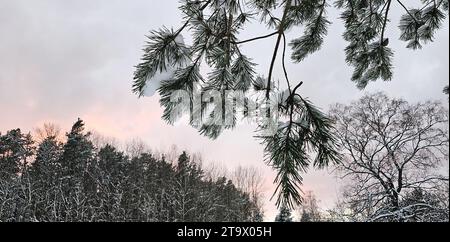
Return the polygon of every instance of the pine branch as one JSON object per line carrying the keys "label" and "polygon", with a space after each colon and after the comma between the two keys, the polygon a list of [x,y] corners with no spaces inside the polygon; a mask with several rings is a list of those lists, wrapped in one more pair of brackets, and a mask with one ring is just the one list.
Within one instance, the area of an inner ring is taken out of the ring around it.
{"label": "pine branch", "polygon": [[283,16],[280,24],[278,32],[278,36],[273,55],[269,71],[267,88],[266,93],[266,98],[270,100],[271,85],[273,72],[274,66],[278,52],[279,46],[281,42],[282,36],[285,30],[286,26],[286,19],[288,15],[289,9],[291,5],[292,0],[287,0],[286,3]]}
{"label": "pine branch", "polygon": [[253,42],[254,41],[268,38],[273,36],[279,33],[279,31],[275,31],[277,32],[274,32],[270,34],[258,37],[257,37],[250,39],[242,41],[235,42],[235,44],[244,44],[249,42]]}
{"label": "pine branch", "polygon": [[389,20],[388,16],[389,14],[391,4],[392,0],[388,0],[387,7],[385,13],[384,21],[383,24],[382,28],[380,41],[380,45],[383,45],[384,40],[384,36],[387,24],[387,23]]}
{"label": "pine branch", "polygon": [[282,63],[283,70],[286,80],[288,87],[288,89],[290,93],[292,96],[291,85],[288,74],[286,66],[286,56],[287,42],[285,34],[283,32],[283,40],[284,46],[283,50]]}
{"label": "pine branch", "polygon": [[[190,22],[193,18],[189,18],[177,32],[176,31],[175,38],[188,26]],[[200,8],[200,12],[204,11],[212,1],[213,0],[209,0]]]}
{"label": "pine branch", "polygon": [[323,16],[325,13],[326,1],[323,1],[321,5],[319,6],[320,10],[315,19],[311,22],[307,24],[304,36],[298,39],[293,40],[290,45],[291,45],[293,50],[292,59],[297,62],[300,62],[305,59],[308,55],[317,51],[320,49],[323,43],[324,36],[327,34],[327,26],[331,23]]}

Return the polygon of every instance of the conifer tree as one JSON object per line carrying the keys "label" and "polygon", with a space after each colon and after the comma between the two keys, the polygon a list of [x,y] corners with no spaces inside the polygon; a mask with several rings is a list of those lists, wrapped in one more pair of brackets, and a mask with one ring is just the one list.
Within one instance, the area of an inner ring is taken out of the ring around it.
{"label": "conifer tree", "polygon": [[61,144],[53,137],[48,137],[39,144],[36,154],[36,157],[29,171],[30,174],[33,180],[38,180],[44,182],[44,186],[48,185],[55,180],[55,178],[61,175],[61,164],[59,163],[61,154]]}
{"label": "conifer tree", "polygon": [[98,210],[97,214],[99,214],[98,219],[104,221],[124,221],[126,218],[122,204],[125,188],[125,181],[127,178],[125,174],[125,170],[127,159],[122,152],[116,151],[118,150],[110,145],[107,145],[99,150],[94,169],[91,169],[96,182],[98,191],[96,195],[98,206],[96,206]]}
{"label": "conifer tree", "polygon": [[90,134],[89,133],[85,134],[84,132],[85,126],[83,121],[80,118],[73,126],[70,133],[67,134],[67,143],[64,145],[62,157],[64,174],[66,176],[79,178],[83,177],[83,175],[87,170],[89,163],[92,161],[94,148],[89,138]]}
{"label": "conifer tree", "polygon": [[190,163],[190,159],[186,152],[183,152],[178,160],[176,177],[174,189],[174,203],[175,221],[192,221],[196,208],[196,202],[194,198],[197,192],[195,189],[195,182],[198,178],[197,176],[195,167]]}
{"label": "conifer tree", "polygon": [[[137,66],[134,78],[133,91],[140,96],[153,94],[156,88],[161,96],[160,104],[165,108],[163,119],[172,124],[185,113],[189,113],[192,126],[205,136],[215,139],[226,129],[233,129],[237,122],[236,113],[241,112],[248,117],[248,104],[271,109],[273,103],[280,111],[269,118],[258,119],[258,132],[275,126],[275,135],[263,133],[257,135],[264,143],[268,163],[279,172],[276,180],[278,197],[277,204],[292,207],[302,201],[300,187],[303,174],[311,165],[322,168],[340,159],[334,145],[336,140],[331,133],[331,120],[301,94],[302,81],[290,80],[286,65],[286,51],[289,46],[292,50],[292,61],[298,63],[321,48],[330,24],[327,15],[327,8],[331,6],[328,0],[295,0],[183,0],[179,6],[185,22],[176,31],[165,27],[151,32],[141,63]],[[345,61],[356,69],[351,79],[362,89],[371,81],[392,79],[393,74],[391,42],[386,30],[389,26],[390,14],[394,6],[405,11],[400,23],[401,40],[408,42],[407,48],[418,49],[425,43],[433,41],[435,34],[448,14],[448,0],[424,0],[415,8],[409,10],[401,0],[336,0],[334,6],[341,10],[346,29],[344,37],[350,44],[345,50],[347,57]],[[256,63],[242,51],[242,46],[257,41],[274,37],[275,43],[270,60],[270,67],[266,77],[257,75],[255,69]],[[240,35],[254,19],[267,26],[268,34],[248,39],[240,39]],[[244,93],[245,108],[241,110],[225,104],[235,101],[236,97],[227,95],[226,90],[240,91]],[[283,69],[288,89],[283,91],[275,85],[274,70],[278,65]],[[195,103],[195,93],[205,96],[210,90],[222,94],[222,98],[213,102]],[[189,93],[187,104],[178,109],[172,95],[181,89]],[[285,32],[298,27],[304,27],[304,34],[288,41]],[[184,43],[183,33],[192,33],[193,42],[190,46]],[[202,66],[209,66],[210,72],[205,76],[200,70]],[[255,92],[261,94],[253,101],[248,94]],[[199,115],[203,123],[196,120]],[[214,111],[208,112],[212,105]]]}
{"label": "conifer tree", "polygon": [[320,214],[319,208],[318,201],[314,193],[310,191],[311,192],[307,192],[305,196],[305,200],[301,207],[299,208],[300,210],[299,212],[300,222],[320,222],[322,219],[321,212]]}
{"label": "conifer tree", "polygon": [[0,178],[5,179],[10,179],[17,178],[20,172],[25,172],[29,162],[28,158],[34,154],[33,143],[32,139],[30,134],[23,134],[20,129],[16,129],[7,132],[3,137],[0,132]]}
{"label": "conifer tree", "polygon": [[[271,105],[278,107],[280,112],[267,118],[257,119],[258,136],[266,146],[267,162],[279,171],[277,179],[279,195],[277,205],[285,204],[290,206],[301,201],[299,189],[302,179],[300,173],[305,171],[309,166],[324,167],[331,162],[335,162],[338,156],[333,146],[334,139],[329,131],[332,123],[321,111],[299,93],[302,81],[295,85],[289,79],[285,66],[285,55],[288,44],[294,48],[294,61],[301,61],[308,55],[320,49],[329,23],[326,16],[327,1],[284,1],[266,0],[262,1],[212,0],[197,1],[183,0],[180,7],[185,20],[181,28],[174,30],[164,28],[151,32],[142,62],[136,68],[133,90],[140,96],[145,95],[147,89],[157,86],[161,97],[161,104],[165,109],[163,119],[172,124],[184,113],[190,113],[191,123],[202,134],[213,139],[217,138],[225,129],[232,129],[236,126],[238,112],[249,117],[248,108],[232,107],[226,103],[235,101],[237,97],[227,95],[227,89],[244,93],[244,103],[263,107],[269,111]],[[242,46],[249,43],[274,36],[276,41],[267,78],[256,75],[255,64],[252,59],[243,53]],[[239,35],[254,18],[267,26],[271,34],[246,40],[239,39]],[[285,70],[288,89],[280,94],[276,92],[279,87],[275,86],[273,72],[277,62]],[[181,109],[177,109],[172,101],[172,94],[182,89],[189,94],[190,104]],[[200,92],[205,99],[210,91],[222,94],[222,99],[215,102],[204,102],[199,105],[194,104],[194,92]],[[305,35],[288,43],[284,32],[297,26],[306,26]],[[193,43],[190,47],[184,43],[182,32],[192,32]],[[212,71],[205,77],[200,71],[201,65],[208,65]],[[280,126],[275,128],[275,135],[268,135],[262,131],[274,126]],[[254,101],[248,94],[256,92],[259,97]],[[282,18],[275,17],[277,9],[283,11]],[[283,56],[280,62],[275,61],[281,52]],[[199,123],[195,118],[200,115],[203,122]],[[310,157],[310,153],[317,153],[317,158]],[[282,120],[287,121],[277,125]],[[207,112],[212,108],[214,112]]]}
{"label": "conifer tree", "polygon": [[62,174],[62,179],[64,180],[63,189],[63,194],[66,205],[71,208],[66,211],[66,221],[83,221],[90,220],[92,215],[92,207],[89,206],[91,201],[95,198],[95,193],[97,189],[95,182],[89,172],[90,166],[94,158],[94,149],[93,145],[89,139],[90,133],[84,133],[85,126],[84,123],[80,118],[72,127],[71,132],[67,134],[67,142],[64,146],[61,158]]}
{"label": "conifer tree", "polygon": [[24,175],[31,180],[32,188],[35,193],[32,199],[33,201],[33,209],[36,220],[41,221],[57,221],[58,213],[58,209],[56,208],[59,204],[56,198],[59,196],[59,187],[61,175],[61,168],[60,157],[62,152],[61,144],[53,137],[48,137],[39,144],[36,154],[36,157],[28,172]]}
{"label": "conifer tree", "polygon": [[291,209],[285,206],[282,206],[279,213],[276,217],[275,222],[293,222],[292,214],[291,213]]}

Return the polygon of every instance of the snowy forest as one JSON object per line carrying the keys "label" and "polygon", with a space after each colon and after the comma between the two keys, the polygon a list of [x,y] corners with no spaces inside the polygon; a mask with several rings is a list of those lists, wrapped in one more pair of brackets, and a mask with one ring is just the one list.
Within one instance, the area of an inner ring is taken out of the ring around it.
{"label": "snowy forest", "polygon": [[[187,153],[183,153],[173,165],[167,161],[164,155],[158,157],[143,151],[142,145],[134,144],[129,147],[127,155],[109,144],[97,147],[96,143],[84,129],[84,122],[80,119],[73,126],[64,143],[59,140],[54,125],[47,125],[41,131],[39,141],[17,129],[0,136],[0,222],[12,222],[106,222],[207,222],[215,221],[232,222],[257,222],[263,219],[262,209],[259,205],[257,190],[253,190],[252,177],[240,176],[241,189],[237,188],[232,181],[224,177],[208,178],[197,162],[189,157]],[[242,169],[240,174],[249,174]]]}

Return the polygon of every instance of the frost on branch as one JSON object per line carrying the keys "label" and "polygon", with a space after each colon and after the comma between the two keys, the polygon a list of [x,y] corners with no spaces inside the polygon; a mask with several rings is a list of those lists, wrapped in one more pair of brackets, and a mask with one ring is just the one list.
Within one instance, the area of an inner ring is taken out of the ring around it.
{"label": "frost on branch", "polygon": [[[161,88],[161,84],[163,81],[167,81],[173,79],[175,72],[177,69],[185,67],[186,64],[184,62],[180,63],[172,63],[172,61],[167,61],[166,59],[165,68],[166,69],[161,69],[156,71],[153,76],[149,75],[146,80],[145,82],[145,86],[143,90],[143,95],[149,97],[151,97],[155,95],[157,91]],[[174,43],[175,45],[180,46],[185,46],[184,39],[182,35],[180,34],[175,38]]]}
{"label": "frost on branch", "polygon": [[[239,114],[256,122],[258,135],[266,146],[266,156],[269,162],[279,173],[277,194],[279,198],[276,204],[292,207],[301,201],[300,187],[302,173],[306,171],[307,164],[312,163],[321,168],[338,157],[333,151],[332,138],[329,131],[331,127],[325,115],[300,96],[299,84],[295,89],[291,85],[285,65],[286,52],[289,45],[284,32],[295,27],[307,27],[306,33],[291,43],[295,53],[293,57],[294,61],[299,61],[321,48],[329,23],[326,17],[326,1],[305,1],[251,0],[247,1],[227,0],[211,0],[197,1],[183,0],[180,7],[185,23],[176,31],[165,29],[151,32],[141,63],[136,68],[133,90],[136,94],[152,96],[157,90],[161,96],[160,104],[164,109],[163,119],[171,125],[183,115],[190,115],[190,125],[198,129],[199,133],[212,139],[216,139],[226,130],[235,129]],[[243,52],[242,46],[251,42],[272,37],[276,39],[274,49],[269,51],[272,59],[267,78],[257,75],[255,69],[256,63]],[[255,18],[268,27],[269,34],[249,39],[240,39],[240,35]],[[279,95],[274,69],[279,67],[284,69],[288,90]],[[179,108],[172,95],[179,91],[185,92],[186,107]],[[236,97],[227,95],[227,91],[243,93],[244,107],[228,103],[236,103]],[[178,38],[182,32],[192,34],[192,45],[187,46]],[[205,100],[212,91],[222,98],[212,101]],[[255,106],[258,110],[252,113],[258,117],[251,116],[249,106]],[[317,158],[312,158],[309,149],[317,152]],[[285,122],[282,127],[276,127],[279,121]],[[208,73],[200,72],[201,67],[207,69]],[[283,59],[276,59],[283,51]],[[198,93],[200,97],[200,104],[196,103]],[[196,122],[199,115],[201,122]]]}

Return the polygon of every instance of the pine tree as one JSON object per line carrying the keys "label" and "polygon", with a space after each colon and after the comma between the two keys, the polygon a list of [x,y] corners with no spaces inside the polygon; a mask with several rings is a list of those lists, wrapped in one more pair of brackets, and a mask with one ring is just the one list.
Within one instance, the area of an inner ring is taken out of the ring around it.
{"label": "pine tree", "polygon": [[98,185],[98,190],[96,198],[98,199],[97,214],[97,220],[104,221],[123,221],[126,219],[124,210],[122,204],[124,195],[126,174],[125,176],[125,170],[127,158],[123,153],[118,151],[110,145],[107,145],[99,150],[94,168],[92,169],[92,173]]}
{"label": "pine tree", "polygon": [[257,210],[253,217],[251,221],[254,222],[259,223],[264,222],[264,214],[261,212],[263,211]]}
{"label": "pine tree", "polygon": [[61,175],[61,164],[59,163],[61,154],[61,144],[53,137],[47,138],[39,144],[36,154],[36,157],[31,167],[29,172],[33,180],[38,180],[44,182],[47,186],[54,180]]}
{"label": "pine tree", "polygon": [[177,173],[172,164],[170,164],[165,160],[165,156],[161,160],[157,160],[156,163],[157,170],[155,172],[155,183],[156,189],[155,191],[158,215],[158,221],[174,221],[173,203],[173,191],[176,184],[175,178]]}
{"label": "pine tree", "polygon": [[183,152],[178,160],[177,169],[176,179],[174,189],[174,204],[175,220],[177,221],[192,222],[193,215],[195,212],[196,206],[194,198],[195,194],[194,183],[197,178],[194,170],[190,162],[190,159],[186,152]]}
{"label": "pine tree", "polygon": [[36,220],[41,221],[56,221],[58,217],[58,211],[57,207],[59,203],[56,198],[59,196],[59,182],[62,174],[61,171],[60,157],[62,152],[61,145],[56,139],[55,137],[48,137],[40,143],[37,151],[35,160],[30,168],[28,173],[26,174],[31,181],[33,191],[35,191],[35,196],[32,198],[33,202],[33,209]]}
{"label": "pine tree", "polygon": [[214,182],[211,180],[209,180],[204,182],[204,183],[200,185],[200,192],[197,200],[197,204],[196,215],[198,218],[198,222],[205,222],[224,221],[222,220],[216,220],[217,216],[217,212],[224,208],[219,205],[221,200],[217,193],[217,189]]}
{"label": "pine tree", "polygon": [[300,222],[319,222],[322,220],[320,211],[319,210],[318,200],[313,192],[307,192],[305,197],[305,201],[304,202],[300,208]]}
{"label": "pine tree", "polygon": [[66,202],[66,206],[70,207],[67,212],[65,220],[68,221],[87,221],[92,219],[92,208],[89,203],[94,200],[97,187],[89,171],[91,163],[94,157],[94,149],[93,145],[89,139],[90,133],[84,134],[84,123],[80,118],[73,126],[70,133],[67,134],[67,142],[64,146],[61,158],[61,163],[64,183],[63,186],[63,195]]}
{"label": "pine tree", "polygon": [[87,171],[88,166],[93,157],[93,152],[94,148],[89,138],[90,134],[84,134],[84,123],[80,118],[73,126],[70,133],[67,134],[67,142],[64,146],[62,157],[64,173],[65,176],[74,177],[82,177]]}
{"label": "pine tree", "polygon": [[123,202],[125,209],[127,221],[137,222],[143,217],[140,209],[143,203],[143,197],[145,186],[145,157],[141,156],[131,159],[129,163],[126,167],[126,177],[124,187],[125,188]]}
{"label": "pine tree", "polygon": [[[215,139],[226,129],[232,129],[236,126],[238,112],[251,119],[250,106],[258,106],[267,111],[272,110],[272,106],[278,107],[278,113],[266,118],[263,110],[257,119],[258,135],[266,147],[267,162],[279,172],[276,181],[278,187],[275,193],[279,193],[277,205],[284,204],[290,206],[301,202],[299,187],[302,182],[301,173],[312,165],[321,168],[339,159],[334,146],[334,138],[331,134],[331,121],[318,109],[299,93],[302,82],[295,85],[290,81],[285,66],[285,55],[288,43],[294,52],[292,58],[296,62],[300,62],[307,56],[320,49],[329,24],[326,15],[327,1],[299,1],[251,0],[247,1],[227,0],[209,0],[199,1],[183,0],[180,7],[186,23],[176,31],[164,28],[151,32],[142,61],[137,67],[134,79],[133,91],[140,96],[145,95],[147,89],[153,90],[156,85],[161,96],[160,103],[165,108],[163,119],[172,124],[184,114],[189,113],[192,127],[197,128],[202,135]],[[271,37],[277,37],[267,78],[255,75],[255,64],[252,59],[243,53],[242,46],[249,43]],[[255,17],[271,31],[268,35],[241,41],[238,36]],[[277,57],[282,52],[283,57],[279,64],[284,68],[288,90],[278,93],[279,87],[275,86],[273,73]],[[289,43],[286,39],[285,32],[297,26],[305,26],[305,34]],[[173,102],[173,94],[182,89],[188,94],[186,105],[180,106]],[[193,44],[189,47],[183,42],[182,32],[192,32]],[[204,77],[200,72],[200,65],[208,65],[212,71]],[[243,98],[227,94],[227,89],[244,93]],[[208,98],[211,92],[221,94],[222,98],[214,101]],[[195,103],[195,93],[200,93],[202,100],[211,100],[206,102]],[[235,103],[237,98],[244,103],[244,108],[226,104]],[[275,135],[264,132],[274,126],[277,131]],[[278,10],[283,12],[282,18],[275,17]],[[312,152],[318,154],[316,158],[311,157]]]}
{"label": "pine tree", "polygon": [[34,153],[33,141],[30,134],[23,134],[20,129],[16,129],[7,132],[4,136],[0,135],[0,189],[0,198],[1,205],[0,220],[5,221],[27,221],[27,218],[32,217],[32,211],[30,191],[30,182],[25,175],[27,171],[30,160],[29,159]]}
{"label": "pine tree", "polygon": [[293,222],[292,214],[291,213],[291,209],[285,206],[282,206],[279,213],[276,218],[275,221],[276,222]]}
{"label": "pine tree", "polygon": [[18,199],[17,196],[16,181],[14,180],[6,180],[2,177],[1,179],[0,177],[0,203],[1,201],[0,210],[0,221],[5,222],[14,222],[15,220],[15,208],[17,207],[17,203]]}
{"label": "pine tree", "polygon": [[402,212],[401,216],[406,219],[403,221],[410,222],[430,222],[437,221],[444,222],[448,221],[449,217],[448,204],[448,197],[441,197],[434,192],[419,188],[415,188],[415,189],[408,193],[402,200],[402,206],[406,208]]}
{"label": "pine tree", "polygon": [[0,178],[5,180],[9,179],[13,179],[18,177],[20,172],[25,172],[27,168],[29,160],[28,160],[34,153],[33,146],[33,142],[30,134],[27,135],[22,133],[20,129],[8,131],[3,137],[0,132]]}

